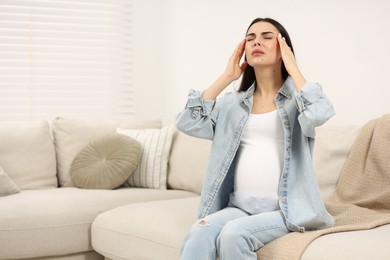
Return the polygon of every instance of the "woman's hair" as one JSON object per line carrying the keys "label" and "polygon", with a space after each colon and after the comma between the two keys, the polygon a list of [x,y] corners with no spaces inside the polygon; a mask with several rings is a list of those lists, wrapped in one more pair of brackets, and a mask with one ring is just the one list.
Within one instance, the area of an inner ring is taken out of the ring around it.
{"label": "woman's hair", "polygon": [[[295,53],[294,52],[291,40],[289,35],[287,31],[280,23],[275,20],[271,18],[255,18],[248,27],[247,31],[245,32],[247,33],[250,27],[254,24],[260,22],[267,22],[271,24],[276,27],[280,34],[285,38],[286,42],[291,49],[293,53]],[[244,70],[241,83],[238,91],[245,91],[252,85],[255,80],[255,75],[253,67],[249,65],[248,64],[245,70]],[[285,80],[289,75],[287,71],[283,62],[282,60],[281,72],[282,76],[282,78]],[[245,60],[247,60],[246,57],[245,55]]]}

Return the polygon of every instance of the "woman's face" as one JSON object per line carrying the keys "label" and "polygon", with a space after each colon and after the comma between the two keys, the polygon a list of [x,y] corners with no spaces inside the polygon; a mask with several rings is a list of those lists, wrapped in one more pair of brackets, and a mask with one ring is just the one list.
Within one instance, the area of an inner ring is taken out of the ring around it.
{"label": "woman's face", "polygon": [[279,32],[273,25],[267,22],[257,22],[250,27],[247,33],[246,37],[245,52],[248,64],[253,67],[259,66],[281,64],[281,56],[278,41],[277,39]]}

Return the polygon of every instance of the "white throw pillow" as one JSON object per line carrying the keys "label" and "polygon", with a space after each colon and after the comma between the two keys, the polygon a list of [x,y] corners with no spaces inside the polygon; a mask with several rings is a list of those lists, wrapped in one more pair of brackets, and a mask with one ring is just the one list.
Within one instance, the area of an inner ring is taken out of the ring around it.
{"label": "white throw pillow", "polygon": [[9,195],[20,192],[20,190],[17,186],[9,177],[5,172],[1,166],[0,167],[0,197]]}
{"label": "white throw pillow", "polygon": [[125,135],[135,139],[141,144],[141,159],[137,168],[135,171],[125,183],[125,186],[159,189],[167,189],[167,172],[169,155],[171,146],[174,129],[173,126],[168,126],[160,129],[150,129],[138,130],[117,128],[117,133]]}

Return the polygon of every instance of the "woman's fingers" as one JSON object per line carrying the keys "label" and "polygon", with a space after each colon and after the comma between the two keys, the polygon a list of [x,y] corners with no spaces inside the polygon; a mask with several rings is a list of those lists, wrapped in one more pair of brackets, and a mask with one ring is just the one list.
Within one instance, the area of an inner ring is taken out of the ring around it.
{"label": "woman's fingers", "polygon": [[279,33],[278,37],[277,37],[279,44],[282,55],[282,57],[284,53],[285,55],[286,50],[289,49],[291,51],[290,47],[287,44],[284,37],[281,37],[283,36]]}
{"label": "woman's fingers", "polygon": [[244,39],[240,42],[239,47],[238,57],[238,62],[240,61],[244,54],[245,48],[246,39]]}
{"label": "woman's fingers", "polygon": [[248,63],[244,62],[240,65],[240,61],[244,53],[245,47],[245,39],[243,39],[236,47],[229,61],[226,71],[227,75],[235,79],[239,78],[245,68],[246,68],[247,64]]}
{"label": "woman's fingers", "polygon": [[283,38],[281,34],[279,34],[277,38],[279,43],[282,59],[284,63],[287,70],[288,71],[293,67],[297,67],[296,62],[294,54],[291,49],[288,45],[284,37]]}
{"label": "woman's fingers", "polygon": [[240,66],[242,73],[244,71],[248,64],[247,61],[244,61]]}
{"label": "woman's fingers", "polygon": [[243,39],[237,46],[233,54],[233,58],[235,62],[239,62],[244,52],[245,48],[245,39]]}

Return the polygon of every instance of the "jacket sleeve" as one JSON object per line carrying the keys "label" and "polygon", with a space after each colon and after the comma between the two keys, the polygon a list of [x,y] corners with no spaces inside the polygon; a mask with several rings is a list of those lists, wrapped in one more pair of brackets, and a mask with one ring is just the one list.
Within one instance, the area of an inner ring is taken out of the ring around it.
{"label": "jacket sleeve", "polygon": [[203,100],[202,97],[203,92],[195,90],[190,90],[188,97],[187,103],[184,110],[180,112],[176,119],[176,126],[179,130],[188,135],[200,138],[212,140],[214,136],[214,132],[216,119],[218,112],[218,105],[216,100]]}
{"label": "jacket sleeve", "polygon": [[313,138],[315,137],[315,128],[323,124],[330,118],[335,115],[335,111],[331,103],[322,90],[322,88],[319,84],[315,83],[306,83],[303,87],[301,91],[295,93],[296,105],[299,112],[298,119],[300,125],[303,133],[305,136]]}

